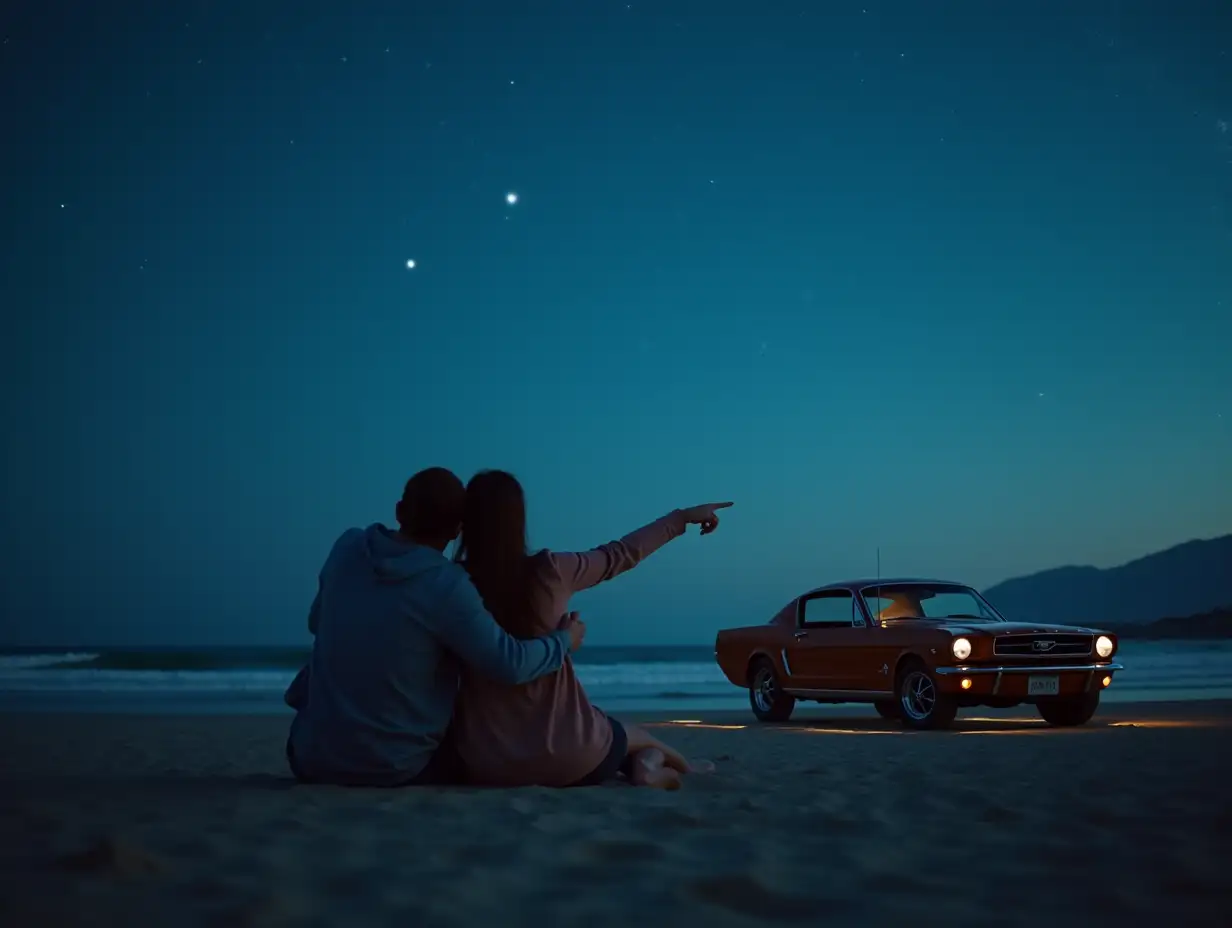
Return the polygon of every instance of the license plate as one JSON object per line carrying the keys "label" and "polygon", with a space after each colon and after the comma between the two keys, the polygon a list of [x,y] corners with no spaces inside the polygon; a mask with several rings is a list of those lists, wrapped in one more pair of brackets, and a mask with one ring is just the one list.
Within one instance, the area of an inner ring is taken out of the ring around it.
{"label": "license plate", "polygon": [[1030,676],[1028,682],[1028,696],[1036,696],[1059,695],[1059,676]]}

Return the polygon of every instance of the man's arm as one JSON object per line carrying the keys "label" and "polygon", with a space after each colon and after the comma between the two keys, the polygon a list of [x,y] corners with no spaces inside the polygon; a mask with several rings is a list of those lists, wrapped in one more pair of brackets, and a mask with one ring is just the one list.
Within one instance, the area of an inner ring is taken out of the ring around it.
{"label": "man's arm", "polygon": [[486,610],[478,593],[468,578],[463,578],[455,587],[437,617],[435,632],[442,642],[467,665],[487,677],[508,684],[522,684],[559,670],[570,651],[572,642],[571,632],[562,629],[536,639],[522,640],[511,636],[500,627]]}

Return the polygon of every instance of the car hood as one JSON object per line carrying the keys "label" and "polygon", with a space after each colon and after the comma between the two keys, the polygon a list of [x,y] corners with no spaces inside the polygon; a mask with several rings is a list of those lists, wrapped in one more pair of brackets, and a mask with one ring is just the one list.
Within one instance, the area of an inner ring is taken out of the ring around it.
{"label": "car hood", "polygon": [[1049,623],[1000,622],[973,622],[962,619],[902,619],[904,620],[886,620],[886,625],[907,624],[926,624],[950,631],[957,635],[1045,634],[1069,633],[1074,634],[1102,634],[1098,629]]}

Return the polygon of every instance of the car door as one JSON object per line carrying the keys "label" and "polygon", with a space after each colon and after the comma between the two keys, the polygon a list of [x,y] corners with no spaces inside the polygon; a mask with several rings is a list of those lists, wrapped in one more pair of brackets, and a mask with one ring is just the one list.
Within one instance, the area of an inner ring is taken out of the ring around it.
{"label": "car door", "polygon": [[791,678],[793,685],[804,688],[831,690],[861,689],[862,669],[860,663],[862,652],[866,651],[868,630],[849,590],[825,590],[803,597],[800,602],[796,630],[788,654],[791,665]]}

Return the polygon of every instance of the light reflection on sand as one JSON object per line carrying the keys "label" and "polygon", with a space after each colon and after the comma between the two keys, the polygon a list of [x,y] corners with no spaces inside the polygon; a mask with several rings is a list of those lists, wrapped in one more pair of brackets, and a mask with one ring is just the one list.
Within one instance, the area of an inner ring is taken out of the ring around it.
{"label": "light reflection on sand", "polygon": [[1007,718],[981,717],[974,717],[960,716],[958,721],[962,723],[971,722],[991,723],[1004,724],[1044,724],[1043,718],[1029,717],[1021,718],[1017,717]]}
{"label": "light reflection on sand", "polygon": [[749,726],[742,724],[719,724],[689,721],[664,721],[658,722],[645,723],[647,727],[663,727],[672,726],[690,728],[706,729],[729,730],[742,730]]}
{"label": "light reflection on sand", "polygon": [[820,734],[879,735],[900,735],[910,733],[902,730],[867,729],[849,729],[802,727],[785,727],[778,730]]}
{"label": "light reflection on sand", "polygon": [[[1156,729],[1179,728],[1206,728],[1227,726],[1228,722],[1222,719],[1124,720],[1104,722],[1097,719],[1085,726],[1067,727],[1055,727],[1038,717],[975,717],[959,717],[950,733],[965,735],[1037,735],[1051,732],[1062,733],[1087,732],[1108,728],[1149,728]],[[776,724],[754,726],[759,730],[779,732],[797,732],[813,734],[856,735],[928,735],[937,733],[901,728],[864,728],[828,727],[823,725]],[[731,731],[749,729],[751,725],[710,723],[699,719],[675,719],[643,723],[648,727],[673,727]],[[969,723],[992,727],[964,728]]]}
{"label": "light reflection on sand", "polygon": [[1226,720],[1123,720],[1107,723],[1106,727],[1155,728],[1187,728],[1222,727],[1227,724]]}

